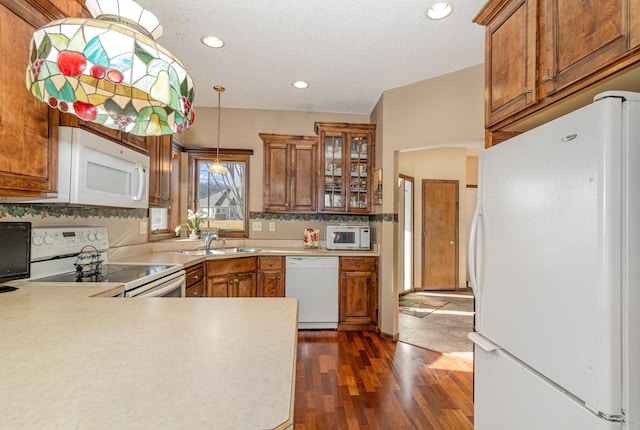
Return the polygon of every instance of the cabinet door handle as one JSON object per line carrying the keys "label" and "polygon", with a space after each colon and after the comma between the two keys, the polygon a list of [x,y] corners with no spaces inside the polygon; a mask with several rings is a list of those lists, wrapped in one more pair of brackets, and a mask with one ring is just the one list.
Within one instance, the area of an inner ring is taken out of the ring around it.
{"label": "cabinet door handle", "polygon": [[552,78],[548,75],[544,75],[542,78],[542,82],[545,83],[546,83],[552,80]]}
{"label": "cabinet door handle", "polygon": [[196,274],[197,275],[193,275],[192,278],[193,279],[197,280],[198,278],[199,280],[199,276]]}
{"label": "cabinet door handle", "polygon": [[524,87],[521,94],[524,95],[528,95],[526,94],[531,93],[531,91],[528,87]]}
{"label": "cabinet door handle", "polygon": [[271,261],[269,261],[268,265],[271,267],[273,264],[273,262]]}

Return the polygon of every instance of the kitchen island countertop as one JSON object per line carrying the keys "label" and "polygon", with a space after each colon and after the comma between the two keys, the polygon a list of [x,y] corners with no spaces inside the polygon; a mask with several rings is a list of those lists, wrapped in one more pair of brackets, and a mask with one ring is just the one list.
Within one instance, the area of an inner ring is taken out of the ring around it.
{"label": "kitchen island countertop", "polygon": [[297,300],[284,298],[207,298],[203,299],[143,298],[124,299],[97,297],[105,286],[90,286],[74,284],[26,284],[16,280],[17,291],[0,294],[0,393],[0,428],[78,428],[107,429],[245,428],[249,429],[292,428],[297,334]]}

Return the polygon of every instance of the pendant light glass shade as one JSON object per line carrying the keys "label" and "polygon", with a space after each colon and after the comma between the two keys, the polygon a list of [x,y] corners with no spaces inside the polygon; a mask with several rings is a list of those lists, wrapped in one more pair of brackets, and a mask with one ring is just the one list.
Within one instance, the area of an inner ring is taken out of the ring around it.
{"label": "pendant light glass shade", "polygon": [[105,126],[141,136],[180,133],[186,131],[194,121],[195,114],[192,106],[195,94],[192,80],[182,64],[168,51],[154,41],[162,35],[162,27],[155,16],[132,0],[86,0],[86,6],[94,18],[68,18],[54,21],[35,31],[32,36],[29,65],[26,72],[26,87],[33,96],[59,110]]}
{"label": "pendant light glass shade", "polygon": [[218,93],[218,112],[217,135],[217,141],[216,158],[213,162],[208,169],[208,172],[218,174],[224,174],[228,171],[223,164],[219,160],[220,137],[221,115],[221,93],[225,91],[225,88],[221,86],[214,86],[214,90]]}

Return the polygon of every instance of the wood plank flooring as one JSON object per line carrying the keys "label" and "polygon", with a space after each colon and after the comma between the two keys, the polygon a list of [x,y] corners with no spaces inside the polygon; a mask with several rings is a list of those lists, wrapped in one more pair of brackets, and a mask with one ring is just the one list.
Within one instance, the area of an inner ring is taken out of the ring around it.
{"label": "wood plank flooring", "polygon": [[309,331],[299,331],[294,420],[295,430],[374,429],[386,430],[397,429],[465,430],[473,428],[473,363],[399,342],[393,342],[370,332]]}

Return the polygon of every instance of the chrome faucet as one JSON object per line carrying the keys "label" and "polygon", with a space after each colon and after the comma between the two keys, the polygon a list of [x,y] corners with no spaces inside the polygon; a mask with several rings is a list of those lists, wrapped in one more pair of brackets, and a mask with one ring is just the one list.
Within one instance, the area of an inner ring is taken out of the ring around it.
{"label": "chrome faucet", "polygon": [[219,229],[212,229],[214,230],[209,230],[206,237],[205,238],[205,249],[210,249],[211,241],[214,240],[218,240],[219,238]]}

